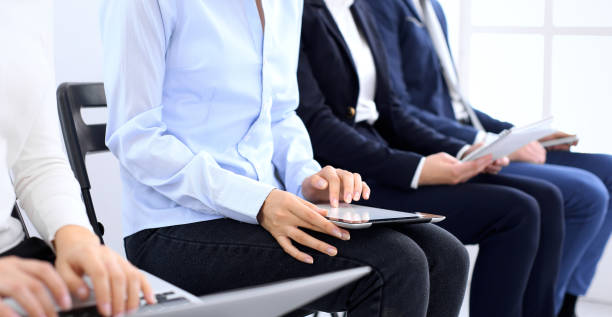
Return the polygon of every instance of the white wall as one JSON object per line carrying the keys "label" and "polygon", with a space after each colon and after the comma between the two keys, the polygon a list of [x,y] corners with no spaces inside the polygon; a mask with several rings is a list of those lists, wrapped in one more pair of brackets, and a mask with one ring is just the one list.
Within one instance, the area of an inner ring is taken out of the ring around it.
{"label": "white wall", "polygon": [[[99,32],[98,11],[101,0],[55,0],[55,44],[56,78],[57,84],[65,82],[103,82],[103,62],[102,49]],[[105,239],[107,244],[118,252],[123,253],[123,247],[120,210],[120,190],[121,184],[119,179],[118,166],[116,159],[109,153],[91,155],[87,159],[87,165],[92,188],[93,201],[98,217],[106,228]],[[97,121],[105,120],[104,113],[96,112],[93,119]]]}
{"label": "white wall", "polygon": [[[102,82],[102,60],[101,45],[99,37],[98,14],[99,0],[55,0],[56,64],[56,75],[57,83],[68,82]],[[98,217],[106,226],[106,231],[105,237],[107,244],[119,252],[123,252],[120,211],[120,184],[116,160],[109,154],[99,154],[87,158],[88,169],[93,189],[92,193]],[[612,278],[612,246],[609,245],[606,253],[600,265],[595,281],[589,294],[590,297],[612,302],[610,282]],[[449,11],[449,21],[452,27],[458,19],[453,13]],[[447,9],[458,8],[454,1],[446,0],[449,4]],[[455,44],[460,41],[453,36]]]}

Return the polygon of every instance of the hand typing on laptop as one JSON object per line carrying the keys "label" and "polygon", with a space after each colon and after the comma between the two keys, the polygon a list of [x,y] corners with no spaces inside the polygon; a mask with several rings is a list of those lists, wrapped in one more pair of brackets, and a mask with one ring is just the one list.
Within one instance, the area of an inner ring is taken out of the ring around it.
{"label": "hand typing on laptop", "polygon": [[[154,303],[155,299],[150,286],[143,274],[124,259],[110,249],[100,244],[97,236],[87,229],[77,226],[69,225],[61,228],[57,233],[53,242],[57,257],[54,267],[46,262],[9,257],[0,258],[0,296],[14,298],[29,316],[57,316],[55,305],[64,310],[73,308],[70,294],[83,301],[90,296],[90,289],[83,279],[84,275],[90,276],[99,313],[104,316],[116,315],[139,308],[140,293],[143,293],[147,303]],[[7,306],[0,302],[0,316],[15,316],[14,312]]]}
{"label": "hand typing on laptop", "polygon": [[[274,189],[267,197],[257,217],[258,221],[277,241],[285,252],[301,262],[312,264],[315,260],[309,255],[300,251],[292,244],[291,240],[303,245],[319,251],[330,256],[334,256],[338,253],[336,248],[309,235],[299,228],[304,228],[328,234],[343,240],[349,240],[350,236],[347,230],[341,229],[323,217],[328,213],[325,209],[319,208],[313,204],[288,192]],[[362,197],[367,200],[370,195],[370,188],[361,178],[359,174],[327,166],[317,173],[305,179],[302,184],[302,194],[306,200],[318,202],[328,202],[333,206],[338,206],[340,197],[347,203],[358,200]]]}

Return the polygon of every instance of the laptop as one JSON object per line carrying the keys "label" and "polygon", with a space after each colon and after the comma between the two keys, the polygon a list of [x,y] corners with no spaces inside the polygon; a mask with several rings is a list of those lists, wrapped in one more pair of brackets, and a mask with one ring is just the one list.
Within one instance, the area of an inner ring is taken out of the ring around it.
{"label": "laptop", "polygon": [[338,226],[349,229],[362,229],[367,228],[373,225],[395,223],[435,223],[444,220],[444,216],[420,212],[404,212],[352,204],[340,203],[338,208],[332,207],[328,204],[317,204],[317,207],[324,209],[328,211],[326,218]]}
{"label": "laptop", "polygon": [[[303,278],[295,279],[237,290],[197,297],[144,271],[154,291],[158,303],[153,305],[146,305],[143,298],[141,301],[141,308],[135,313],[129,316],[146,317],[175,316],[179,317],[196,316],[229,317],[248,316],[279,316],[292,311],[340,287],[358,279],[366,275],[371,271],[371,267],[359,267]],[[93,296],[85,301],[74,300],[74,307],[71,311],[59,312],[60,317],[99,317]],[[19,305],[10,298],[3,301],[22,316],[27,316]]]}

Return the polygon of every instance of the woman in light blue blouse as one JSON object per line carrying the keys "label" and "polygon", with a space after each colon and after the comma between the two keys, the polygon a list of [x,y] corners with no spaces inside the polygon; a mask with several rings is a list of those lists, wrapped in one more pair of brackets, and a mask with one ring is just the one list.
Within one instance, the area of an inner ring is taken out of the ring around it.
{"label": "woman in light blue blouse", "polygon": [[[457,309],[464,291],[467,272],[467,255],[461,244],[447,232],[430,225],[383,227],[351,232],[338,228],[322,216],[326,213],[308,202],[348,203],[369,198],[370,190],[357,174],[329,167],[322,168],[314,159],[308,135],[295,110],[299,102],[296,75],[303,3],[296,0],[269,1],[251,0],[214,1],[136,0],[108,0],[103,3],[101,20],[105,57],[105,86],[110,114],[106,140],[109,148],[120,161],[123,186],[123,214],[128,258],[142,268],[196,294],[201,294],[364,265],[372,266],[375,272],[357,282],[311,304],[308,308],[324,310],[348,310],[351,316],[425,316],[429,306],[438,307],[440,317]],[[430,292],[458,293],[459,302],[429,303]],[[431,281],[445,281],[443,286]]]}

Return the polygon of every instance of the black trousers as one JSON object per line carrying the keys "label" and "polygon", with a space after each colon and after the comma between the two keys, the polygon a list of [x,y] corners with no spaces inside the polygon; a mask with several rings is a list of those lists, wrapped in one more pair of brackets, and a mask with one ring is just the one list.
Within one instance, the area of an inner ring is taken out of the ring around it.
{"label": "black trousers", "polygon": [[200,295],[287,279],[307,276],[366,265],[374,268],[371,274],[307,305],[306,309],[326,311],[348,311],[351,317],[400,316],[457,316],[463,299],[468,268],[468,258],[465,249],[458,240],[441,228],[430,224],[383,226],[375,227],[365,230],[352,230],[350,241],[342,241],[333,237],[313,232],[308,233],[337,247],[339,255],[332,257],[304,247],[299,247],[314,256],[314,264],[310,265],[299,262],[285,253],[271,235],[260,226],[242,223],[227,218],[196,223],[141,231],[126,238],[125,242],[127,257],[139,267],[195,294]]}
{"label": "black trousers", "polygon": [[[551,317],[555,315],[554,310],[555,286],[559,270],[564,232],[564,219],[563,198],[559,189],[550,182],[532,177],[508,175],[479,175],[467,183],[453,186],[423,186],[416,190],[393,188],[377,183],[375,179],[365,179],[372,188],[371,200],[359,202],[372,206],[405,211],[421,211],[445,215],[447,219],[438,224],[466,244],[479,244],[479,251],[471,283],[470,300],[470,316],[475,317],[503,316],[514,317],[518,316]],[[371,126],[360,124],[357,129],[363,136],[377,142],[385,142]]]}

